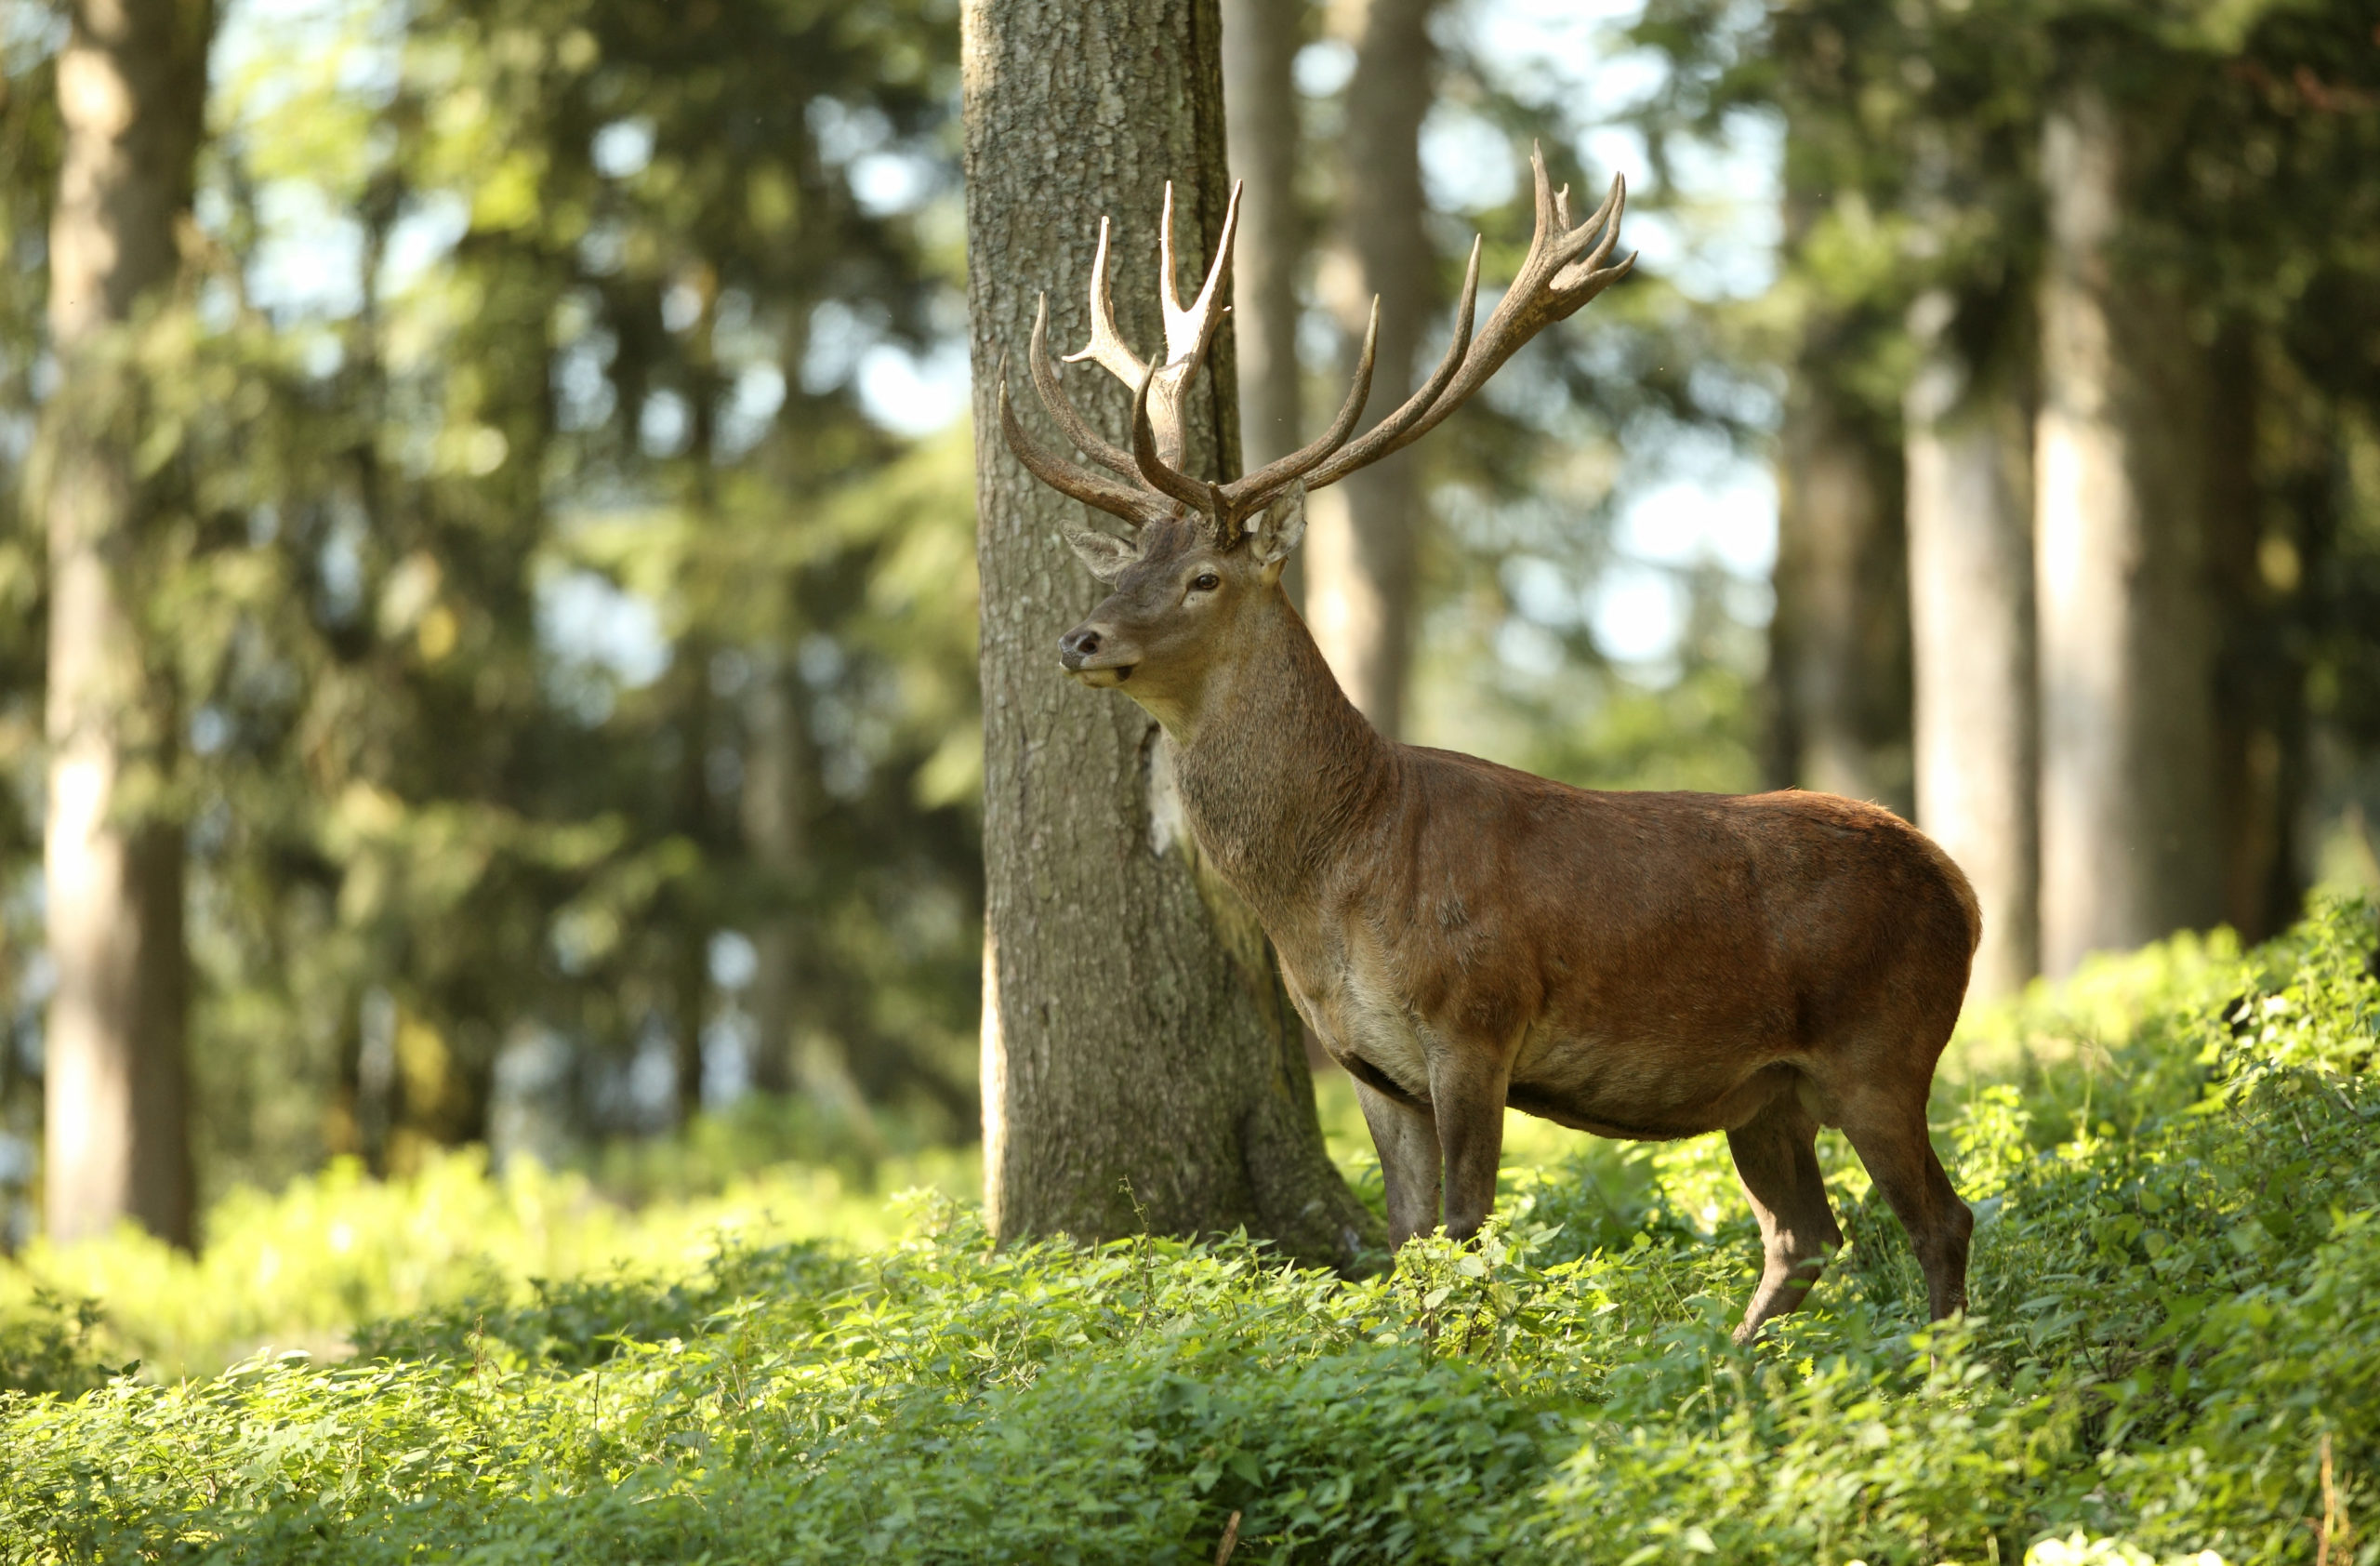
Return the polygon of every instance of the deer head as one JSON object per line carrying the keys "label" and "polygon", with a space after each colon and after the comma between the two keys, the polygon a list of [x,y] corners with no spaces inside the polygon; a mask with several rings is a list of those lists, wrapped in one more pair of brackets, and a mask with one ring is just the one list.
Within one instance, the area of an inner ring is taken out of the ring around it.
{"label": "deer head", "polygon": [[1567,188],[1553,189],[1540,152],[1533,152],[1536,232],[1520,271],[1481,332],[1472,332],[1481,249],[1475,239],[1459,301],[1453,338],[1432,376],[1395,412],[1352,440],[1370,389],[1380,313],[1376,298],[1350,392],[1330,428],[1307,446],[1226,484],[1184,473],[1183,404],[1227,306],[1221,298],[1236,233],[1239,192],[1235,186],[1215,256],[1200,292],[1186,309],[1177,298],[1171,185],[1168,183],[1160,235],[1160,290],[1167,352],[1161,360],[1144,364],[1117,331],[1109,294],[1109,222],[1103,218],[1090,286],[1091,340],[1065,363],[1094,362],[1134,391],[1129,449],[1093,431],[1068,398],[1049,351],[1047,295],[1039,299],[1029,349],[1030,373],[1044,408],[1064,436],[1095,468],[1054,455],[1025,430],[1009,400],[1004,360],[998,405],[1004,438],[1024,465],[1046,484],[1126,523],[1130,537],[1094,529],[1070,518],[1061,524],[1076,554],[1114,592],[1061,640],[1062,667],[1091,685],[1126,685],[1144,704],[1200,689],[1214,663],[1246,644],[1245,617],[1287,608],[1276,589],[1283,565],[1303,533],[1303,497],[1414,442],[1437,425],[1541,328],[1572,313],[1633,269],[1634,254],[1608,267],[1625,202],[1624,181],[1615,176],[1605,202],[1580,224],[1570,223]]}

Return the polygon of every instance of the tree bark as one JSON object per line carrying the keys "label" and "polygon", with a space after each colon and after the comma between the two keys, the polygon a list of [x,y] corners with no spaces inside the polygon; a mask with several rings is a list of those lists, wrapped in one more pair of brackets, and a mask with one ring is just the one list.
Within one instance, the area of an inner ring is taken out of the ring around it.
{"label": "tree bark", "polygon": [[65,146],[50,241],[49,332],[62,374],[47,428],[50,605],[46,729],[50,750],[45,860],[49,950],[59,975],[46,1030],[46,1216],[50,1238],[63,1241],[102,1232],[126,1216],[182,1247],[194,1241],[185,1040],[189,985],[183,926],[184,831],[163,807],[178,749],[178,710],[169,681],[147,646],[137,600],[137,561],[162,505],[162,479],[143,477],[135,462],[148,400],[126,340],[141,316],[159,308],[179,269],[175,228],[188,214],[202,124],[211,8],[202,0],[79,0],[57,74]]}
{"label": "tree bark", "polygon": [[[1374,295],[1382,310],[1370,413],[1375,419],[1398,407],[1412,386],[1415,353],[1435,292],[1417,139],[1432,96],[1435,54],[1427,26],[1435,0],[1356,0],[1338,8],[1357,61],[1347,89],[1341,156],[1343,216],[1333,253],[1325,259],[1324,302],[1340,320],[1351,371]],[[1421,510],[1421,466],[1409,450],[1361,471],[1311,498],[1305,543],[1306,604],[1314,636],[1350,697],[1381,732],[1393,738],[1402,733]]]}
{"label": "tree bark", "polygon": [[[1244,464],[1251,470],[1296,449],[1300,443],[1301,380],[1296,340],[1299,310],[1296,285],[1304,239],[1295,192],[1302,131],[1292,68],[1301,37],[1303,0],[1222,0],[1224,91],[1231,175],[1245,185],[1236,254],[1233,296]],[[1302,556],[1293,555],[1284,582],[1294,602],[1302,603]]]}
{"label": "tree bark", "polygon": [[[1926,354],[1907,393],[1905,409],[1908,539],[1914,699],[1913,726],[1917,821],[1966,871],[1983,911],[1983,933],[1969,985],[1970,998],[1986,1001],[2020,989],[2039,969],[2038,757],[2029,415],[2022,399],[1998,378],[1976,376],[1950,337],[1947,318],[1917,335]],[[1948,316],[1950,299],[1933,295]]]}
{"label": "tree bark", "polygon": [[[1122,331],[1144,350],[1157,345],[1154,245],[1164,180],[1176,181],[1178,246],[1186,270],[1212,249],[1226,201],[1217,0],[967,0],[961,15],[985,730],[986,939],[982,1055],[987,1215],[1002,1239],[1063,1231],[1089,1241],[1143,1230],[1204,1234],[1243,1226],[1300,1259],[1344,1266],[1353,1261],[1369,1223],[1325,1155],[1295,1015],[1253,916],[1197,863],[1157,724],[1120,695],[1077,688],[1055,670],[1055,639],[1102,594],[1060,539],[1058,518],[1072,502],[1037,484],[1003,446],[995,401],[1003,354],[1025,352],[1037,294],[1050,293],[1053,345],[1088,339],[1087,288],[1100,215],[1114,217],[1114,295]],[[1235,366],[1224,333],[1187,409],[1192,470],[1228,476],[1236,468]],[[1076,369],[1074,392],[1088,416],[1113,432],[1126,429],[1127,392],[1102,374]]]}
{"label": "tree bark", "polygon": [[2043,181],[2050,194],[2042,309],[2042,405],[2036,426],[2036,523],[2043,748],[2043,942],[2045,971],[2062,975],[2090,950],[2128,947],[2221,918],[2223,854],[2216,812],[2213,669],[2216,635],[2208,573],[2207,352],[2193,339],[2184,299],[2170,281],[2134,260],[2125,221],[2142,153],[2103,94],[2085,85],[2068,90],[2043,123]]}

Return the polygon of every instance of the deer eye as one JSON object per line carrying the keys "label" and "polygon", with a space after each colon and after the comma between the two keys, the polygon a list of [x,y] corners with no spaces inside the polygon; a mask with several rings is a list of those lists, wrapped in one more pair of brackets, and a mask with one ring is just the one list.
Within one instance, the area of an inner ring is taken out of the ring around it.
{"label": "deer eye", "polygon": [[1220,578],[1213,571],[1205,571],[1197,575],[1191,583],[1191,590],[1200,591],[1212,591],[1220,588]]}

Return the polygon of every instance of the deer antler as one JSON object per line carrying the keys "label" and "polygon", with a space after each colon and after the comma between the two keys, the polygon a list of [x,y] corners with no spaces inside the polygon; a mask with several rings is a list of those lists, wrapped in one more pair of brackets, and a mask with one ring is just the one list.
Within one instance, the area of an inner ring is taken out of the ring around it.
{"label": "deer antler", "polygon": [[1535,231],[1522,267],[1476,338],[1470,336],[1480,246],[1475,240],[1457,316],[1456,337],[1435,374],[1406,404],[1355,443],[1342,447],[1304,477],[1309,490],[1323,487],[1411,444],[1435,427],[1486,382],[1511,356],[1547,325],[1567,317],[1633,270],[1635,253],[1612,267],[1603,267],[1615,245],[1625,203],[1625,180],[1616,174],[1604,203],[1580,226],[1568,222],[1568,187],[1554,192],[1540,149],[1532,148],[1535,193]]}
{"label": "deer antler", "polygon": [[1220,548],[1230,549],[1244,536],[1241,523],[1301,480],[1309,490],[1322,487],[1418,440],[1469,396],[1539,330],[1571,314],[1633,269],[1635,255],[1606,268],[1625,204],[1625,183],[1616,176],[1605,202],[1580,226],[1569,223],[1567,188],[1553,191],[1541,152],[1532,149],[1537,222],[1528,255],[1482,332],[1473,334],[1481,245],[1474,239],[1448,350],[1426,383],[1389,417],[1349,445],[1371,387],[1379,325],[1377,298],[1348,398],[1330,428],[1307,446],[1231,484],[1217,484],[1184,473],[1183,402],[1226,310],[1219,297],[1233,252],[1241,187],[1235,184],[1216,254],[1197,296],[1186,309],[1179,300],[1175,273],[1172,186],[1166,185],[1159,261],[1167,352],[1157,364],[1144,363],[1124,341],[1114,322],[1109,282],[1109,220],[1103,217],[1091,283],[1091,340],[1065,363],[1097,362],[1134,393],[1130,447],[1118,447],[1092,431],[1065,393],[1047,350],[1047,296],[1037,307],[1030,353],[1033,381],[1046,410],[1070,442],[1117,479],[1053,455],[1030,439],[1009,405],[1003,360],[998,406],[1005,438],[1029,471],[1054,488],[1137,525],[1193,511],[1204,514]]}

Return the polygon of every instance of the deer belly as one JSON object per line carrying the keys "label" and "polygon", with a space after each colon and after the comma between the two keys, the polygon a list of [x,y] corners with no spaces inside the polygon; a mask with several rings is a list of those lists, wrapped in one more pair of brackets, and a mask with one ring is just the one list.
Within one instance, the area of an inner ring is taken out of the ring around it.
{"label": "deer belly", "polygon": [[1515,1109],[1594,1135],[1629,1139],[1667,1140],[1738,1126],[1780,1092],[1792,1090],[1804,1081],[1792,1062],[1730,1051],[1677,1051],[1642,1041],[1572,1041],[1524,1053],[1507,1086],[1507,1103]]}

